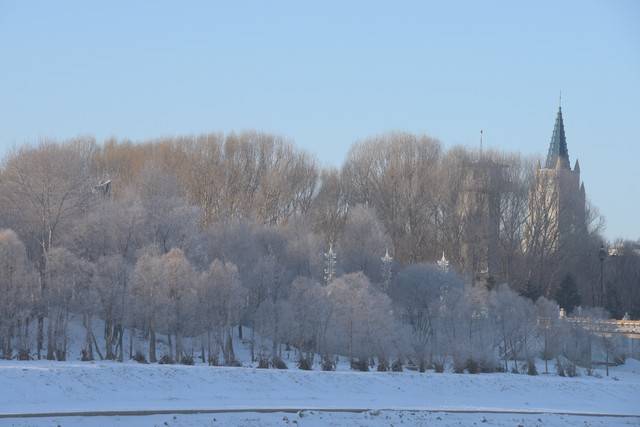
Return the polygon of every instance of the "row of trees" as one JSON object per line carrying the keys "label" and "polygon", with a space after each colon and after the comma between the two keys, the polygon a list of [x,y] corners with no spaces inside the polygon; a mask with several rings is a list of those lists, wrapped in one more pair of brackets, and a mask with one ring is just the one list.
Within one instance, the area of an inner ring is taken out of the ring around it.
{"label": "row of trees", "polygon": [[[170,358],[180,359],[187,354],[183,339],[197,340],[208,359],[234,364],[231,330],[237,325],[250,327],[253,357],[266,351],[255,336],[268,339],[270,356],[278,356],[282,343],[291,344],[305,354],[344,354],[356,359],[404,357],[420,363],[434,363],[439,358],[478,359],[480,348],[487,360],[528,358],[540,349],[534,300],[562,295],[572,307],[588,301],[598,274],[590,274],[600,241],[596,228],[585,229],[580,250],[547,256],[544,273],[522,243],[528,216],[528,191],[534,171],[533,163],[513,154],[484,153],[510,166],[500,209],[499,256],[501,269],[489,283],[491,289],[464,289],[471,272],[463,248],[473,231],[473,224],[460,208],[468,163],[478,154],[459,148],[445,152],[436,140],[405,134],[390,134],[356,144],[341,170],[321,169],[311,157],[280,138],[256,133],[168,139],[137,144],[109,141],[100,146],[90,139],[60,143],[47,142],[18,149],[5,158],[0,171],[0,321],[0,343],[6,358],[16,349],[41,357],[64,359],[68,352],[68,324],[71,314],[81,317],[86,333],[83,358],[100,357],[123,360],[136,344],[124,342],[125,330],[140,330],[149,343],[147,358],[157,360],[155,340],[158,333],[169,338]],[[624,268],[616,273],[611,309],[631,312],[639,307],[636,290],[640,263],[631,251]],[[325,282],[325,252],[332,242],[337,253],[335,279]],[[443,272],[429,265],[444,249],[459,275]],[[97,317],[105,323],[103,338],[94,336],[92,323]],[[509,318],[502,310],[520,306],[514,316],[531,316]],[[385,264],[380,260],[387,250],[396,259]],[[110,186],[95,187],[108,177]],[[509,282],[509,288],[490,285]]]}
{"label": "row of trees", "polygon": [[[29,321],[35,308],[45,302],[47,311],[47,347],[52,358],[65,361],[67,354],[68,323],[72,314],[81,319],[86,333],[81,358],[92,361],[95,351],[103,358],[121,361],[134,355],[134,342],[124,343],[124,331],[129,328],[131,340],[141,330],[148,344],[143,356],[151,362],[158,361],[156,336],[161,333],[168,341],[167,360],[193,360],[194,351],[212,364],[237,365],[232,342],[232,330],[239,325],[253,325],[250,341],[253,359],[280,358],[284,343],[298,349],[300,360],[312,360],[317,353],[329,360],[336,354],[348,355],[353,362],[376,360],[379,366],[388,366],[391,360],[414,363],[418,369],[443,369],[446,361],[451,360],[456,371],[522,371],[537,355],[549,360],[563,356],[573,363],[591,367],[593,347],[602,349],[612,361],[623,353],[617,353],[615,340],[596,337],[587,330],[559,318],[559,305],[541,296],[535,303],[503,285],[492,290],[466,287],[457,275],[428,264],[413,264],[401,269],[388,289],[381,283],[373,283],[362,272],[343,274],[327,284],[308,276],[298,276],[291,281],[283,281],[291,267],[279,267],[273,255],[259,255],[253,272],[256,282],[245,282],[235,263],[214,259],[208,267],[199,271],[179,248],[162,254],[156,246],[144,248],[132,267],[119,255],[102,256],[94,263],[83,261],[65,248],[53,248],[49,254],[47,294],[39,297],[36,272],[29,267],[24,246],[12,231],[3,231],[0,235],[0,250],[4,259],[2,281],[5,297],[0,308],[0,328],[3,356],[12,357],[14,347],[22,357],[30,353]],[[255,227],[243,231],[236,229],[231,234],[274,243],[285,236],[264,236],[272,230]],[[104,320],[104,332],[101,344],[93,333],[92,321],[95,317]],[[580,316],[595,319],[607,316],[602,310],[582,311]],[[219,238],[214,231],[205,238],[215,241]],[[185,338],[189,339],[190,347],[182,345]]]}

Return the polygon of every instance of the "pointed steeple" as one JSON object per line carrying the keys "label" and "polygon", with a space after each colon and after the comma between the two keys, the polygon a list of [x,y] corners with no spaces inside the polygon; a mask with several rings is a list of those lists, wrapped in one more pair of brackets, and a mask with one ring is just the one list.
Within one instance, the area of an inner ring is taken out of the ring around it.
{"label": "pointed steeple", "polygon": [[548,169],[554,169],[560,159],[562,169],[570,169],[569,157],[565,133],[564,127],[561,107],[559,107],[550,144],[545,166]]}
{"label": "pointed steeple", "polygon": [[574,172],[580,173],[580,167],[578,159],[577,158],[574,166]]}

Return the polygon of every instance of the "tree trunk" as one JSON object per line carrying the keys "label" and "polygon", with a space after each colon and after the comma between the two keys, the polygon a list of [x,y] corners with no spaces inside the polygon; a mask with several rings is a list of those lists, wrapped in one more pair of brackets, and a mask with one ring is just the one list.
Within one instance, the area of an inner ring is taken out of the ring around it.
{"label": "tree trunk", "polygon": [[55,360],[55,351],[54,328],[54,323],[50,316],[48,320],[47,331],[47,357],[46,355],[47,360]]}
{"label": "tree trunk", "polygon": [[124,328],[121,323],[118,327],[119,334],[118,337],[118,360],[119,362],[123,362],[124,349],[123,347],[124,329]]}
{"label": "tree trunk", "polygon": [[173,345],[171,337],[172,336],[171,333],[169,333],[167,334],[168,340],[169,354],[169,358],[173,360],[176,360],[174,359],[173,350]]}
{"label": "tree trunk", "polygon": [[251,355],[251,361],[254,362],[255,362],[255,346],[254,348],[255,335],[254,330],[255,332],[255,324],[252,324],[251,335],[250,351]]}
{"label": "tree trunk", "polygon": [[226,335],[226,341],[224,350],[225,364],[229,365],[230,364],[235,361],[235,355],[233,347],[232,334],[230,330],[227,330]]}
{"label": "tree trunk", "polygon": [[133,357],[133,344],[134,336],[133,338],[134,332],[133,328],[130,329],[129,340],[129,359],[132,359]]}
{"label": "tree trunk", "polygon": [[43,348],[44,336],[44,320],[43,316],[39,314],[37,320],[37,358],[41,360],[41,353]]}
{"label": "tree trunk", "polygon": [[113,347],[113,327],[111,317],[110,319],[110,315],[105,321],[104,335],[105,343],[105,353],[108,360],[114,360]]}
{"label": "tree trunk", "polygon": [[175,354],[175,358],[176,362],[180,363],[183,357],[184,350],[183,352],[182,338],[179,332],[177,331],[176,330],[175,337],[175,347],[176,349]]}
{"label": "tree trunk", "polygon": [[92,319],[90,314],[85,314],[84,322],[86,331],[85,338],[85,352],[86,350],[85,358],[87,361],[94,360],[93,352],[92,331]]}
{"label": "tree trunk", "polygon": [[152,327],[150,330],[149,337],[149,362],[151,363],[155,363],[157,362],[156,353],[156,336],[155,332]]}
{"label": "tree trunk", "polygon": [[11,359],[12,355],[12,350],[11,339],[12,333],[9,331],[6,337],[4,337],[3,341],[3,358],[8,360]]}
{"label": "tree trunk", "polygon": [[98,354],[100,358],[100,360],[104,360],[104,356],[102,354],[98,345],[97,340],[94,334],[92,333],[91,335],[96,351]]}

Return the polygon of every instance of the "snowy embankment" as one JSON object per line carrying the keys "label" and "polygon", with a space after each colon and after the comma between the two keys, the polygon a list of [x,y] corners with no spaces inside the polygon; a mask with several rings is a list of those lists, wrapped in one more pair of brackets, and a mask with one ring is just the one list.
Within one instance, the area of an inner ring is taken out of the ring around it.
{"label": "snowy embankment", "polygon": [[640,361],[630,360],[625,365],[611,369],[611,377],[589,377],[563,378],[553,375],[479,374],[391,373],[338,371],[334,372],[211,367],[207,366],[145,365],[133,363],[88,362],[0,361],[0,413],[28,413],[90,411],[255,408],[358,408],[381,409],[464,409],[487,410],[514,409],[527,411],[626,414],[640,415]]}

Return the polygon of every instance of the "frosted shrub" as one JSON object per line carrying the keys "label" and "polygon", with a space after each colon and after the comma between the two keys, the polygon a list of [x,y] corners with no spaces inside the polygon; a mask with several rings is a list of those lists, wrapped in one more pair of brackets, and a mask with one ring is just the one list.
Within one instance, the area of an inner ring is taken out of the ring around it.
{"label": "frosted shrub", "polygon": [[236,359],[234,358],[229,360],[228,360],[225,365],[225,366],[230,367],[242,367],[242,363]]}
{"label": "frosted shrub", "polygon": [[469,374],[476,374],[481,371],[478,362],[471,358],[469,358],[466,363],[466,368]]}
{"label": "frosted shrub", "polygon": [[336,365],[332,359],[328,356],[323,356],[321,364],[321,367],[323,371],[334,371],[336,366]]}
{"label": "frosted shrub", "polygon": [[363,359],[353,359],[351,362],[351,369],[354,370],[365,372],[369,372],[369,364],[366,358],[361,358]]}
{"label": "frosted shrub", "polygon": [[304,370],[312,370],[312,359],[309,357],[305,357],[301,355],[298,360],[297,365],[299,369]]}
{"label": "frosted shrub", "polygon": [[162,356],[158,362],[158,363],[162,365],[167,364],[175,364],[175,360],[170,357],[170,356],[165,354],[165,355]]}
{"label": "frosted shrub", "polygon": [[278,356],[274,356],[271,361],[271,366],[276,369],[288,369],[288,368],[285,362]]}
{"label": "frosted shrub", "polygon": [[145,364],[148,363],[143,353],[139,351],[138,351],[134,354],[133,358],[136,362]]}
{"label": "frosted shrub", "polygon": [[268,369],[269,367],[269,361],[266,357],[262,357],[262,355],[259,359],[257,368],[262,369]]}
{"label": "frosted shrub", "polygon": [[388,371],[389,369],[389,363],[387,359],[383,357],[380,357],[378,360],[377,371],[382,372]]}
{"label": "frosted shrub", "polygon": [[498,364],[495,360],[484,358],[479,360],[478,365],[479,363],[479,372],[486,373],[493,373],[497,371],[498,371]]}
{"label": "frosted shrub", "polygon": [[569,362],[567,365],[565,370],[568,377],[575,377],[579,375],[577,371],[576,364],[572,362]]}
{"label": "frosted shrub", "polygon": [[559,376],[564,377],[566,376],[566,373],[564,367],[560,358],[558,358],[560,357],[556,358],[556,371]]}
{"label": "frosted shrub", "polygon": [[219,358],[217,354],[213,355],[209,355],[208,360],[208,362],[209,366],[219,366]]}
{"label": "frosted shrub", "polygon": [[184,355],[180,360],[180,364],[184,365],[188,365],[190,366],[194,365],[194,359],[192,355]]}
{"label": "frosted shrub", "polygon": [[454,358],[453,363],[453,372],[459,374],[463,374],[466,367],[466,361],[461,358]]}

